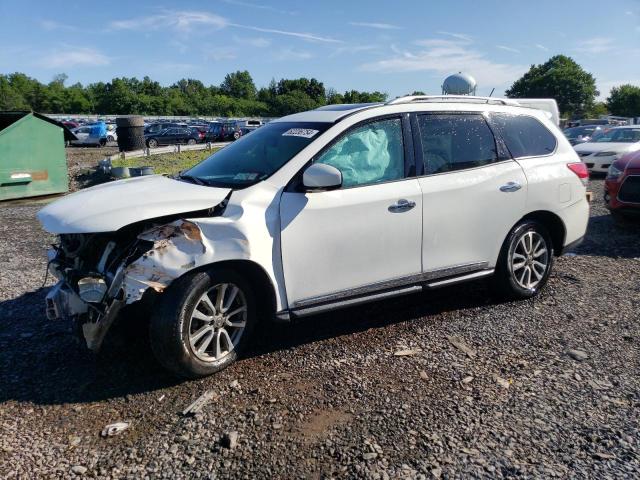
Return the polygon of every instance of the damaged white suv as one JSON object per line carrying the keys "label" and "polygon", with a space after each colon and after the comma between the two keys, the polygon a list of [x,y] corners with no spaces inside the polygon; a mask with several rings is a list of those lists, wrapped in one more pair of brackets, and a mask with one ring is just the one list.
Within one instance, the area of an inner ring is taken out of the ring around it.
{"label": "damaged white suv", "polygon": [[59,235],[59,242],[50,253],[49,269],[60,281],[47,296],[47,317],[72,319],[83,333],[88,347],[97,350],[110,326],[126,306],[147,299],[152,306],[150,333],[154,353],[166,368],[189,378],[211,374],[230,364],[245,347],[257,322],[275,318],[286,321],[325,311],[490,276],[498,290],[512,297],[526,298],[537,294],[549,278],[554,256],[581,240],[585,233],[589,209],[585,191],[587,172],[568,141],[544,113],[495,98],[403,97],[384,104],[336,105],[285,117],[261,127],[174,178],[156,175],[119,181],[79,191],[45,207],[38,215],[45,229]]}

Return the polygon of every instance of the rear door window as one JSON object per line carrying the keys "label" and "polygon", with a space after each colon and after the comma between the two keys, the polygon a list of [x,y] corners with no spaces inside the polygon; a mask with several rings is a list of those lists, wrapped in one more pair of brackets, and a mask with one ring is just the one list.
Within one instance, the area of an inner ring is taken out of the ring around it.
{"label": "rear door window", "polygon": [[503,139],[513,158],[516,158],[549,155],[555,151],[557,144],[556,137],[539,121],[533,117],[525,115],[515,115],[500,113],[493,113],[490,117],[493,126]]}
{"label": "rear door window", "polygon": [[435,174],[479,167],[496,162],[498,158],[495,138],[484,118],[481,114],[424,114],[418,116],[419,135],[421,142],[426,174]]}

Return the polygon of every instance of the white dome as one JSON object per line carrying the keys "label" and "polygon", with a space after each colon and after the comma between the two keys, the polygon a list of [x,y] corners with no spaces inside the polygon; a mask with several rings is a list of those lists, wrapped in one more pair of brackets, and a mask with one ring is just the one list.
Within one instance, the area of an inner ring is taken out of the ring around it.
{"label": "white dome", "polygon": [[470,75],[465,73],[459,72],[459,73],[448,76],[445,80],[442,87],[443,94],[458,95],[471,95],[475,94],[477,83],[475,79]]}

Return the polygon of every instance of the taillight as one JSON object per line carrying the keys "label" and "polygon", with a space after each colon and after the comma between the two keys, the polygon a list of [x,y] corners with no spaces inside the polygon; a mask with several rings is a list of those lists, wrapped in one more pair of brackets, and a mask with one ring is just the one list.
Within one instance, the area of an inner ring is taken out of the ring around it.
{"label": "taillight", "polygon": [[585,163],[581,162],[577,162],[575,163],[568,163],[567,166],[571,171],[577,175],[585,186],[586,186],[589,179],[589,173]]}

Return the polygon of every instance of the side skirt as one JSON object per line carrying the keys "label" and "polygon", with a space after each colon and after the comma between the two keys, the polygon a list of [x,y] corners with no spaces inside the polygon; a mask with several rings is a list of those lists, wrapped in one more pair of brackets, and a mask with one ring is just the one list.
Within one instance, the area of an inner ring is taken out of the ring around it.
{"label": "side skirt", "polygon": [[[390,281],[369,287],[365,287],[318,298],[318,300],[312,299],[299,302],[291,308],[276,313],[275,318],[279,321],[286,322],[313,315],[362,304],[420,292],[426,289],[435,289],[491,276],[495,269],[479,269],[466,273],[460,273],[443,277],[437,276],[432,280],[427,280],[427,274],[398,280],[395,286]],[[447,269],[448,273],[453,269]]]}

